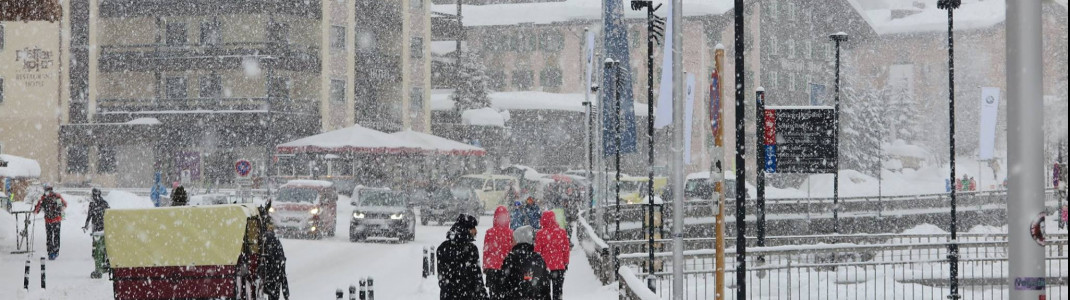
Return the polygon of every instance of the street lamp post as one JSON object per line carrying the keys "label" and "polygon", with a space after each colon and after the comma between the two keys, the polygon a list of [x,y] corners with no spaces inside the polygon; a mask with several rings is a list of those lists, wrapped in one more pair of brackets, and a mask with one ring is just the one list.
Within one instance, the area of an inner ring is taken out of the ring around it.
{"label": "street lamp post", "polygon": [[834,34],[830,35],[830,39],[834,41],[836,49],[835,66],[835,87],[834,114],[835,118],[833,124],[834,129],[833,133],[836,144],[836,148],[837,156],[834,162],[833,201],[833,205],[834,233],[840,233],[839,216],[839,166],[839,157],[838,152],[840,127],[839,120],[840,103],[841,49],[841,44],[848,41],[848,35],[842,31]]}
{"label": "street lamp post", "polygon": [[[949,74],[948,83],[949,96],[948,100],[949,110],[949,147],[950,169],[950,177],[953,183],[955,179],[956,168],[955,163],[955,106],[954,101],[955,97],[954,72],[953,11],[961,5],[961,0],[939,0],[937,4],[938,8],[947,10],[948,16],[948,70]],[[951,238],[948,245],[948,256],[950,267],[950,290],[949,299],[953,300],[960,299],[958,281],[958,264],[959,258],[957,240],[957,207],[956,190],[952,188],[949,195],[951,212],[950,225],[950,232]]]}
{"label": "street lamp post", "polygon": [[735,0],[733,12],[734,42],[734,54],[735,74],[734,78],[735,88],[735,126],[736,132],[735,136],[736,148],[735,162],[736,168],[736,219],[735,223],[736,231],[736,294],[737,300],[746,300],[746,241],[745,234],[746,230],[745,221],[746,179],[745,142],[745,69],[744,0]]}
{"label": "street lamp post", "polygon": [[620,70],[618,69],[620,62],[608,57],[605,61],[605,68],[612,70],[614,86],[611,90],[611,97],[614,102],[614,116],[613,133],[615,140],[614,150],[616,175],[615,186],[615,211],[614,215],[615,223],[614,240],[620,240],[620,206],[621,202],[620,193],[620,186],[621,174],[620,170],[621,152],[621,134],[622,130],[621,125],[621,116],[620,85]]}
{"label": "street lamp post", "polygon": [[647,132],[648,144],[648,162],[649,166],[647,190],[648,204],[647,214],[648,254],[648,261],[647,268],[648,272],[647,283],[649,289],[655,292],[654,271],[655,224],[654,213],[654,190],[653,186],[654,178],[654,110],[653,99],[654,95],[653,88],[653,70],[654,59],[653,50],[655,42],[659,39],[659,29],[663,29],[663,22],[653,14],[661,5],[654,6],[652,0],[631,0],[631,9],[639,11],[645,8],[647,15],[647,58],[648,102]]}

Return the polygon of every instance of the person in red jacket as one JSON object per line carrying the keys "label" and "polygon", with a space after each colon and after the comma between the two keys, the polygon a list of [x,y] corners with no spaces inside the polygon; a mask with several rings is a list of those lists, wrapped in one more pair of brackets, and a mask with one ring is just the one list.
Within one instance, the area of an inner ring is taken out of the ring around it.
{"label": "person in red jacket", "polygon": [[54,192],[51,186],[46,185],[44,188],[45,192],[35,206],[34,211],[35,214],[40,213],[43,208],[45,213],[45,217],[47,241],[47,249],[49,260],[55,260],[58,255],[60,244],[60,226],[63,219],[63,213],[67,206],[66,202],[59,194]]}
{"label": "person in red jacket", "polygon": [[504,300],[505,296],[503,291],[501,270],[503,262],[514,245],[514,241],[513,232],[510,228],[510,217],[508,209],[504,206],[498,206],[495,211],[492,228],[487,230],[484,241],[483,254],[483,267],[491,300]]}
{"label": "person in red jacket", "polygon": [[550,276],[552,288],[552,299],[556,300],[560,300],[563,292],[562,288],[564,280],[564,276],[569,264],[570,248],[569,238],[567,232],[558,225],[554,212],[550,211],[542,212],[540,221],[541,229],[537,232],[535,242],[535,251],[544,258],[546,265],[550,272]]}

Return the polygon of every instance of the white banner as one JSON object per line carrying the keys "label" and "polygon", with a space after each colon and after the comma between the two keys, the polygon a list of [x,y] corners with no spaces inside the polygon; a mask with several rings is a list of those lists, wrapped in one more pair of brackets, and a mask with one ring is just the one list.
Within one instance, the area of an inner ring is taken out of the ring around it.
{"label": "white banner", "polygon": [[[673,30],[672,32],[673,24],[672,18],[667,18],[665,26],[664,42],[662,68],[658,97],[655,108],[655,128],[664,128],[672,123],[672,114],[673,66],[672,42]],[[666,1],[667,8],[666,12],[673,12],[672,5],[673,1]]]}
{"label": "white banner", "polygon": [[979,138],[979,160],[989,160],[993,158],[996,138],[996,131],[998,119],[998,110],[1001,90],[997,87],[983,87],[981,93],[981,102]]}
{"label": "white banner", "polygon": [[684,129],[684,164],[691,164],[692,137],[695,96],[695,76],[692,74],[685,74],[686,82],[685,106]]}
{"label": "white banner", "polygon": [[591,91],[592,80],[594,53],[595,41],[595,37],[593,32],[587,32],[586,40],[585,55],[585,61],[586,65],[585,72],[585,88],[586,86],[585,93],[586,99],[588,99],[590,95]]}

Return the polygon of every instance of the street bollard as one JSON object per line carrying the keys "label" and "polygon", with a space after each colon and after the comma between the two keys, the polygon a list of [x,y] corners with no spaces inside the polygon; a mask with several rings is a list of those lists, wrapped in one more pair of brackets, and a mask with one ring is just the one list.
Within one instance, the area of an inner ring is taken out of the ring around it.
{"label": "street bollard", "polygon": [[366,291],[367,293],[366,281],[362,277],[359,281],[359,300],[367,300]]}
{"label": "street bollard", "polygon": [[423,250],[423,254],[422,277],[426,278],[430,275],[429,264],[428,248],[424,248]]}
{"label": "street bollard", "polygon": [[29,286],[30,267],[30,263],[31,263],[29,258],[27,258],[24,271],[24,290],[28,290]]}
{"label": "street bollard", "polygon": [[374,300],[374,282],[372,277],[368,277],[367,280],[367,293],[368,297],[367,300]]}
{"label": "street bollard", "polygon": [[46,289],[46,282],[45,261],[45,257],[41,257],[40,261],[41,263],[41,277],[40,275],[41,281],[41,287],[42,289]]}
{"label": "street bollard", "polygon": [[357,298],[357,290],[356,286],[351,284],[349,287],[349,300],[356,300]]}
{"label": "street bollard", "polygon": [[430,259],[429,267],[431,275],[437,274],[436,266],[436,262],[435,264],[437,254],[436,249],[432,246],[430,249],[430,255],[429,253]]}
{"label": "street bollard", "polygon": [[336,300],[343,300],[343,290],[341,289],[336,289],[336,294],[335,292],[336,298]]}

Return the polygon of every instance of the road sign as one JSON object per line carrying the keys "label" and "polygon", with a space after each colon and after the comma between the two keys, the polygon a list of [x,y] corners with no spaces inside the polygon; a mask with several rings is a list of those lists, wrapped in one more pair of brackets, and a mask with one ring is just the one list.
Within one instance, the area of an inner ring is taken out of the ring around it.
{"label": "road sign", "polygon": [[252,164],[249,160],[242,159],[235,162],[235,169],[236,175],[240,178],[245,178],[250,176],[252,169]]}
{"label": "road sign", "polygon": [[764,112],[764,128],[763,144],[765,152],[764,163],[765,171],[771,173],[791,173],[806,174],[829,173],[835,172],[838,148],[834,130],[835,113],[831,107],[783,107],[767,106]]}

